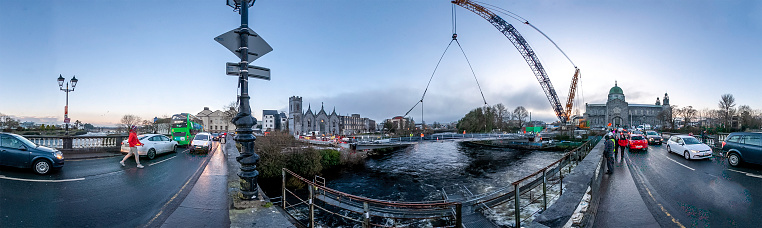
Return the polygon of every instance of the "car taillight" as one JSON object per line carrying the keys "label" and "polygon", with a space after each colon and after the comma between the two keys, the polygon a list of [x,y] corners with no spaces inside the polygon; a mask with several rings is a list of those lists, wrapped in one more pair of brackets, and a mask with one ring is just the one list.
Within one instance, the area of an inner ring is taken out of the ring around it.
{"label": "car taillight", "polygon": [[724,140],[722,143],[722,148],[725,148],[723,147],[727,144],[726,143]]}

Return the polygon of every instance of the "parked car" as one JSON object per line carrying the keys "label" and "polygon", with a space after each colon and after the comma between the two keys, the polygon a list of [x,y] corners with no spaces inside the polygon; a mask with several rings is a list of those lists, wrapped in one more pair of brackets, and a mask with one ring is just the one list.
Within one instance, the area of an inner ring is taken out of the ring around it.
{"label": "parked car", "polygon": [[722,151],[726,153],[728,158],[728,163],[732,166],[737,166],[744,162],[758,164],[762,164],[762,133],[740,132],[735,132],[730,134],[722,144]]}
{"label": "parked car", "polygon": [[646,131],[646,136],[649,144],[663,144],[663,138],[655,131]]}
{"label": "parked car", "polygon": [[212,139],[212,135],[208,133],[198,133],[193,139],[191,142],[191,147],[190,147],[193,152],[202,151],[207,153],[211,150],[213,143]]}
{"label": "parked car", "polygon": [[635,150],[642,150],[647,151],[648,147],[648,142],[644,136],[639,134],[632,134],[628,142],[629,147],[630,151]]}
{"label": "parked car", "polygon": [[42,175],[47,174],[51,171],[56,171],[61,169],[64,164],[64,159],[63,154],[60,150],[37,145],[20,135],[9,133],[0,133],[0,165],[22,168],[30,168],[36,173]]}
{"label": "parked car", "polygon": [[[175,152],[179,142],[171,140],[169,137],[159,134],[143,134],[137,136],[138,140],[144,145],[138,146],[137,145],[138,155],[142,156],[146,156],[149,160],[155,158],[157,154],[159,154],[171,152]],[[120,151],[123,153],[129,153],[129,145],[128,140],[122,140]]]}
{"label": "parked car", "polygon": [[217,133],[213,133],[211,134],[213,138],[212,140],[215,141],[219,141],[219,134]]}
{"label": "parked car", "polygon": [[677,135],[671,136],[667,143],[667,151],[672,152],[683,155],[686,160],[695,159],[699,159],[708,158],[712,157],[712,152],[711,148],[707,145],[702,143],[697,139],[691,136],[685,135]]}

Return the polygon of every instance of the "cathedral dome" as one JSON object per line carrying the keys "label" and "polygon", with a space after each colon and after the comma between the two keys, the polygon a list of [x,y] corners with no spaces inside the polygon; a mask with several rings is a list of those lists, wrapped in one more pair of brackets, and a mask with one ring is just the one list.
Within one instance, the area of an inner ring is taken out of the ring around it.
{"label": "cathedral dome", "polygon": [[610,89],[609,94],[623,94],[623,90],[615,83],[615,86]]}

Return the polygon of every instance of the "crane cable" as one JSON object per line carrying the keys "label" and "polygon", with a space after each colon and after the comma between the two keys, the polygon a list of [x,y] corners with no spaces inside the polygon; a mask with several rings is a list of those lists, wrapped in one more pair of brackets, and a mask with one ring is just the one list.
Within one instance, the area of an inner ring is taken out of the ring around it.
{"label": "crane cable", "polygon": [[553,44],[567,59],[574,67],[576,69],[578,68],[577,67],[564,51],[548,36],[524,18],[510,11],[504,9],[497,6],[482,2],[477,1],[473,1],[482,5],[490,6],[489,7],[485,7],[504,14],[514,19],[530,26],[541,34]]}
{"label": "crane cable", "polygon": [[479,83],[472,66],[465,52],[457,39],[456,12],[454,4],[452,7],[452,25],[453,31],[452,40],[448,44],[445,50],[441,56],[434,69],[420,100],[415,104],[406,112],[404,116],[406,116],[420,103],[422,107],[422,122],[423,120],[423,105],[424,99],[429,87],[432,80],[443,58],[447,52],[453,41],[455,41],[465,58],[475,80],[478,88],[483,99],[484,105],[488,105],[488,104]]}

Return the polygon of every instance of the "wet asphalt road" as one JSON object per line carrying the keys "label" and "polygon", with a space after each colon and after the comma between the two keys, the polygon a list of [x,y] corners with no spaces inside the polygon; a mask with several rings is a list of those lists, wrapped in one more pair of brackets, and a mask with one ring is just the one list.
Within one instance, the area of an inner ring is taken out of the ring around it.
{"label": "wet asphalt road", "polygon": [[181,147],[174,153],[159,154],[154,160],[140,159],[145,168],[137,169],[134,158],[130,157],[123,168],[119,163],[123,156],[82,160],[67,160],[63,169],[48,176],[35,175],[30,170],[4,167],[0,167],[0,227],[128,227],[159,226],[177,207],[188,193],[211,155],[192,154],[186,149]]}
{"label": "wet asphalt road", "polygon": [[647,152],[634,151],[627,154],[628,163],[639,192],[652,215],[662,227],[759,227],[762,222],[762,218],[759,214],[762,209],[762,166],[754,165],[743,165],[739,167],[731,167],[724,157],[717,157],[701,160],[686,160],[680,155],[667,152],[666,145],[651,145]]}

